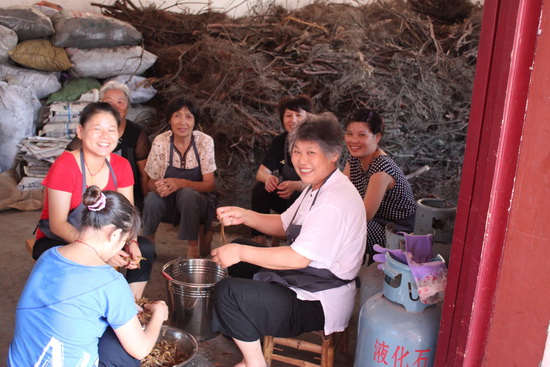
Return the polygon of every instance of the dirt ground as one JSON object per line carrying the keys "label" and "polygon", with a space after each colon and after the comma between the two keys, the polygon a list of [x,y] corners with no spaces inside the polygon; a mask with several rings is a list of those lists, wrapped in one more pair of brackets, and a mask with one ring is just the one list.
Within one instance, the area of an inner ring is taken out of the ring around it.
{"label": "dirt ground", "polygon": [[[0,314],[0,365],[6,360],[8,347],[13,335],[15,320],[15,311],[18,299],[34,263],[25,246],[25,239],[33,238],[33,232],[41,211],[20,211],[11,209],[0,212],[0,272],[5,275],[0,279],[0,291],[3,296],[2,312]],[[151,300],[162,299],[167,300],[166,283],[160,272],[163,265],[170,261],[186,254],[186,248],[183,242],[176,240],[177,229],[167,224],[161,224],[156,238],[157,254],[151,279],[145,291],[145,296]],[[199,342],[199,350],[196,356],[188,366],[193,367],[229,367],[241,360],[241,356],[233,341],[219,335],[215,338],[205,341]],[[336,353],[335,367],[349,367],[353,365],[353,357],[355,348],[356,322],[352,322],[350,326],[350,336],[349,353],[345,355]],[[216,231],[212,244],[213,249],[220,245],[220,234]],[[239,234],[230,232],[227,235],[229,241]],[[275,361],[271,366],[276,367],[288,366]]]}

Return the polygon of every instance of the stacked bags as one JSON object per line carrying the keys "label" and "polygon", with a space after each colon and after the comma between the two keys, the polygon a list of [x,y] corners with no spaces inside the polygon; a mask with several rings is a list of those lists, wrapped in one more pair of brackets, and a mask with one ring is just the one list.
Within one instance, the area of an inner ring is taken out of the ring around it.
{"label": "stacked bags", "polygon": [[[57,5],[44,1],[31,6],[0,8],[0,173],[13,167],[18,144],[24,139],[34,135],[37,128],[41,129],[41,135],[67,139],[73,138],[80,112],[87,103],[97,100],[97,89],[109,78],[115,78],[128,86],[132,92],[132,103],[143,103],[154,97],[157,91],[146,83],[147,78],[140,76],[155,63],[157,57],[139,46],[142,40],[141,33],[129,24],[100,14],[63,10]],[[47,117],[42,120],[38,119],[39,111],[45,105],[46,111],[40,114]],[[14,106],[13,100],[20,100]]]}

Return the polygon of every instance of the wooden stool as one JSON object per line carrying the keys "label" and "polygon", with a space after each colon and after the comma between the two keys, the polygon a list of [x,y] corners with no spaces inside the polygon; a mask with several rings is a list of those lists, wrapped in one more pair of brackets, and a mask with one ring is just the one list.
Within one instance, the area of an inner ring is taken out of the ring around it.
{"label": "wooden stool", "polygon": [[34,244],[35,244],[35,239],[26,239],[25,241],[27,250],[31,256],[32,256]]}
{"label": "wooden stool", "polygon": [[[292,338],[283,338],[268,336],[264,336],[263,345],[263,353],[267,364],[271,367],[272,359],[296,366],[307,367],[333,367],[334,363],[334,349],[341,341],[341,353],[347,353],[348,337],[348,329],[346,328],[343,332],[333,333],[329,335],[325,335],[323,331],[316,331],[308,333],[318,336],[321,340],[320,344]],[[297,350],[301,350],[319,354],[319,357],[315,356],[315,359],[320,359],[320,364],[317,364],[296,358],[290,357],[274,353],[282,350],[275,345],[281,345],[293,348]]]}

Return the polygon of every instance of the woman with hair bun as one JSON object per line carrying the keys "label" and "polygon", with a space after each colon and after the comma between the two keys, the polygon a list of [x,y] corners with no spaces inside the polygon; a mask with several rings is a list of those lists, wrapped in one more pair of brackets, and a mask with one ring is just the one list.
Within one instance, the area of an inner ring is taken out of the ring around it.
{"label": "woman with hair bun", "polygon": [[7,367],[24,366],[139,366],[141,359],[148,355],[156,343],[161,326],[168,316],[168,309],[164,301],[157,301],[143,306],[152,316],[144,329],[137,318],[138,311],[129,285],[120,273],[106,263],[130,241],[135,238],[141,226],[139,213],[125,196],[115,191],[102,191],[95,185],[87,188],[83,196],[82,227],[76,239],[66,245],[51,248],[42,254],[34,266],[17,305],[15,332],[9,348]]}

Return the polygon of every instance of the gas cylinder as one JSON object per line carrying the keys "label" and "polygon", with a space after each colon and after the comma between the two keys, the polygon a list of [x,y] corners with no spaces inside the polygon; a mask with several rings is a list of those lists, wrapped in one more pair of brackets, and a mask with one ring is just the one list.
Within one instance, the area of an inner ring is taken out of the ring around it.
{"label": "gas cylinder", "polygon": [[422,198],[417,201],[416,213],[414,229],[414,234],[421,235],[430,233],[434,233],[434,242],[451,243],[454,227],[456,212],[457,208],[452,206],[443,199],[431,198]]}
{"label": "gas cylinder", "polygon": [[358,333],[355,362],[354,367],[401,366],[433,367],[442,304],[429,305],[421,302],[417,292],[417,287],[408,265],[395,260],[390,253],[386,251],[385,255],[386,261],[382,264],[385,275],[382,291],[368,299],[361,308],[358,324]]}
{"label": "gas cylinder", "polygon": [[[369,265],[364,264],[360,269],[359,276],[361,285],[360,290],[360,299],[359,308],[371,297],[376,294],[381,292],[383,288],[384,276],[385,276],[383,271],[378,269],[378,263],[374,262]],[[404,238],[404,234],[396,232],[394,223],[388,223],[385,227],[386,246],[385,247],[389,249],[405,249]]]}

